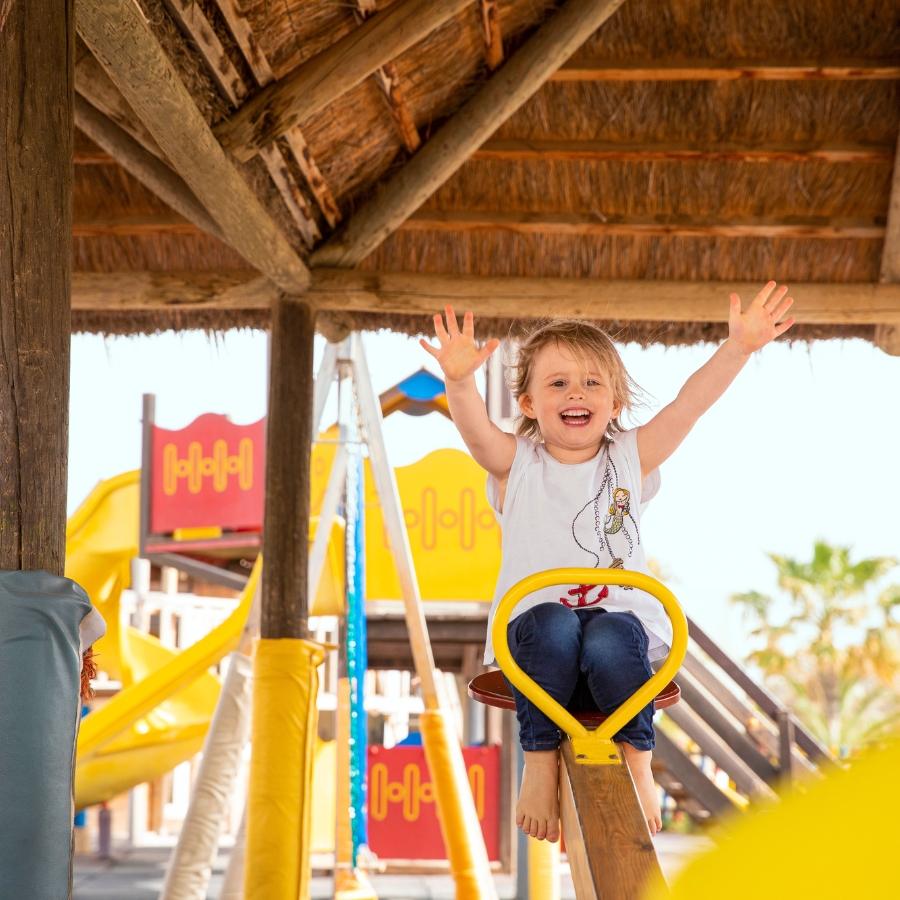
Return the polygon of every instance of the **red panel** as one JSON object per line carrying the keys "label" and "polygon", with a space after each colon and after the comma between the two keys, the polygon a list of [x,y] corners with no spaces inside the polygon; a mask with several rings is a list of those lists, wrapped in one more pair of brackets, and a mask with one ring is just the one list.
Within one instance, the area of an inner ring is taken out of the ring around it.
{"label": "red panel", "polygon": [[150,531],[155,534],[167,534],[179,528],[215,526],[226,529],[262,530],[264,502],[265,442],[265,418],[246,426],[235,425],[222,415],[204,414],[182,430],[174,431],[153,427],[152,445],[151,500]]}
{"label": "red panel", "polygon": [[[447,859],[436,811],[434,793],[423,747],[397,747],[390,749],[376,746],[369,748],[368,825],[369,845],[378,856],[385,859]],[[499,780],[500,746],[464,748],[463,754],[489,858],[494,861],[499,858]]]}

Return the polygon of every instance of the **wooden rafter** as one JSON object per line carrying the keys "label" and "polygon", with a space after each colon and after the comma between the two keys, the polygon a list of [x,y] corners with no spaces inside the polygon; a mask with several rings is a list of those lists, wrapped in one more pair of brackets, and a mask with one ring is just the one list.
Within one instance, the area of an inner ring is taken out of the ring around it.
{"label": "wooden rafter", "polygon": [[546,161],[584,160],[589,161],[624,161],[629,162],[698,160],[740,162],[764,162],[775,161],[796,163],[819,161],[831,163],[884,163],[894,158],[894,148],[888,145],[874,144],[833,144],[807,143],[756,145],[752,146],[726,143],[712,145],[667,143],[624,143],[584,140],[561,140],[500,139],[488,141],[472,155],[473,160],[521,161],[525,160]]}
{"label": "wooden rafter", "polygon": [[375,198],[360,208],[343,232],[318,249],[312,257],[317,265],[353,266],[366,257],[466,161],[468,157],[558,69],[618,8],[624,0],[571,0],[554,14],[435,135],[387,185]]}
{"label": "wooden rafter", "polygon": [[[421,139],[412,114],[406,99],[404,90],[394,63],[387,63],[375,71],[374,76],[389,106],[396,129],[408,152],[414,153],[421,144]],[[376,12],[375,0],[354,0],[354,15],[360,25]]]}
{"label": "wooden rafter", "polygon": [[[201,6],[193,0],[166,0],[173,16],[185,32],[193,41],[206,61],[208,70],[232,105],[236,107],[249,96],[249,87],[231,60]],[[307,246],[311,246],[321,235],[305,197],[298,187],[279,149],[273,145],[263,149],[260,155],[271,177]]]}
{"label": "wooden rafter", "polygon": [[216,128],[216,133],[225,148],[238,160],[245,161],[253,157],[261,148],[310,115],[325,107],[440,26],[469,4],[472,0],[399,0],[373,17],[314,58],[302,64],[290,74],[268,86]]}
{"label": "wooden rafter", "polygon": [[[751,296],[759,290],[756,283],[650,281],[433,275],[413,273],[377,273],[338,269],[314,269],[306,298],[317,310],[429,316],[449,303],[460,309],[472,309],[477,317],[518,318],[543,318],[549,309],[563,317],[643,321],[668,321],[727,322],[729,292]],[[132,310],[162,310],[167,308],[268,309],[276,290],[251,271],[235,272],[151,273],[76,273],[73,277],[73,309],[101,312]],[[861,325],[887,323],[900,326],[900,284],[849,283],[845,284],[800,283],[791,285],[797,319],[804,324]]]}
{"label": "wooden rafter", "polygon": [[497,0],[480,0],[480,7],[484,45],[485,58],[489,69],[495,70],[502,64],[504,56],[502,33]]}
{"label": "wooden rafter", "polygon": [[[294,126],[283,135],[282,139],[276,142],[283,160],[287,153],[292,157],[329,226],[333,228],[340,221],[341,213],[332,193],[308,147],[300,126]],[[214,0],[222,14],[259,87],[264,87],[274,81],[274,74],[266,57],[259,45],[242,10],[234,0]],[[270,147],[261,152],[263,157],[274,152]]]}
{"label": "wooden rafter", "polygon": [[[200,229],[220,239],[222,235],[218,226],[181,178],[160,160],[149,152],[126,132],[93,107],[81,96],[75,95],[74,116],[76,126],[107,152],[107,158],[117,163],[180,215]],[[78,234],[78,221],[73,223],[73,234]]]}
{"label": "wooden rafter", "polygon": [[182,178],[218,224],[226,241],[252,265],[289,293],[301,293],[310,281],[306,266],[223,151],[136,4],[117,0],[79,0],[77,15],[79,33]]}
{"label": "wooden rafter", "polygon": [[[900,135],[898,137],[891,190],[888,206],[887,223],[880,270],[880,279],[882,283],[894,285],[900,284]],[[885,352],[900,357],[900,323],[881,323],[876,330],[876,342]]]}
{"label": "wooden rafter", "polygon": [[72,233],[74,237],[146,236],[162,234],[179,235],[196,235],[200,230],[194,223],[177,214],[168,211],[150,214],[138,214],[85,216],[77,217],[73,220]]}
{"label": "wooden rafter", "polygon": [[651,236],[799,238],[837,239],[856,238],[880,239],[885,233],[884,225],[868,220],[850,220],[830,218],[799,218],[791,220],[752,219],[740,221],[700,221],[687,217],[663,216],[657,218],[575,213],[520,213],[428,210],[414,214],[399,226],[404,231],[476,231],[494,230],[524,234]]}
{"label": "wooden rafter", "polygon": [[825,63],[813,62],[804,63],[742,62],[717,63],[699,60],[691,63],[663,64],[653,62],[612,65],[603,60],[581,60],[573,61],[560,68],[550,80],[557,81],[718,81],[741,80],[777,81],[808,80],[900,80],[900,67],[895,60],[854,59],[850,60],[837,60]]}

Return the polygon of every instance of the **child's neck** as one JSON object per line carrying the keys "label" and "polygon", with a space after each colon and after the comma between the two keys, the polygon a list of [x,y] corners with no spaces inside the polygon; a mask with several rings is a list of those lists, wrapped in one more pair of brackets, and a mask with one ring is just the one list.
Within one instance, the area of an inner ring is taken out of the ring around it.
{"label": "child's neck", "polygon": [[583,448],[572,449],[544,442],[543,446],[550,456],[560,463],[572,465],[583,463],[593,459],[602,449],[605,443],[605,439],[597,445],[590,446]]}

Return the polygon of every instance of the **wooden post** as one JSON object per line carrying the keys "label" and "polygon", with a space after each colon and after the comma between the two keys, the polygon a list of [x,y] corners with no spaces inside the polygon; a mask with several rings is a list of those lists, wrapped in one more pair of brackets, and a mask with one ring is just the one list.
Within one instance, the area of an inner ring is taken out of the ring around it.
{"label": "wooden post", "polygon": [[783,786],[789,786],[793,779],[793,765],[792,752],[794,741],[794,729],[793,720],[788,710],[782,708],[777,715],[777,721],[779,732],[779,760],[780,772]]}
{"label": "wooden post", "polygon": [[3,136],[0,171],[0,569],[16,570],[43,569],[60,576],[64,570],[66,509],[70,339],[73,48],[74,40],[72,0],[0,0],[0,130]]}
{"label": "wooden post", "polygon": [[314,314],[308,305],[292,297],[280,294],[272,308],[266,453],[266,482],[263,547],[264,560],[261,614],[261,638],[307,638],[308,595],[307,586],[310,480],[309,460],[312,437]]}

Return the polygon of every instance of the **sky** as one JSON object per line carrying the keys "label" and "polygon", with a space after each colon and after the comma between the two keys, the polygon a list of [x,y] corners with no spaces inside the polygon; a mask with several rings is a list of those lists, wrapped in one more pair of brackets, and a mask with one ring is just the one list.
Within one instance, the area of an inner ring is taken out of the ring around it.
{"label": "sky", "polygon": [[[890,357],[862,340],[790,345],[778,342],[757,353],[722,399],[700,421],[662,470],[662,489],[643,512],[642,529],[648,556],[657,561],[665,580],[691,616],[731,652],[740,655],[747,649],[747,627],[727,597],[748,590],[775,591],[774,567],[765,555],[771,552],[808,559],[815,539],[853,547],[854,556],[900,556],[900,476],[897,465],[900,358]],[[204,412],[219,412],[244,425],[265,415],[267,338],[260,332],[234,331],[214,339],[201,332],[135,337],[74,336],[72,348],[68,511],[72,512],[98,481],[140,466],[142,393],[155,393],[157,424],[179,429]],[[650,396],[650,404],[632,424],[643,422],[676,395],[683,382],[712,354],[714,347],[667,348],[624,345],[619,350],[632,376]],[[396,466],[410,464],[438,447],[465,447],[451,423],[436,413],[427,417],[391,416],[384,425],[388,454]],[[440,375],[437,365],[412,338],[389,333],[365,334],[364,343],[376,394],[423,366]],[[325,343],[316,338],[316,363]],[[888,581],[900,582],[900,567]]]}

